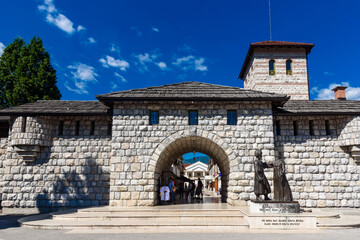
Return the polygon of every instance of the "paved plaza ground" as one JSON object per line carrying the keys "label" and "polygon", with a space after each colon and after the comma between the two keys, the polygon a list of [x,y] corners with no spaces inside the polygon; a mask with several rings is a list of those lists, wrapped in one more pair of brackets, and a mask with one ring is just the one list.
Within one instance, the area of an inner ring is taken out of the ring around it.
{"label": "paved plaza ground", "polygon": [[[110,229],[96,230],[42,230],[30,228],[20,227],[17,220],[24,217],[26,215],[8,215],[0,214],[0,240],[25,240],[29,239],[44,240],[71,239],[80,239],[92,240],[123,239],[127,240],[138,239],[147,240],[145,239],[168,240],[198,240],[202,239],[209,240],[217,240],[248,239],[255,240],[259,239],[294,240],[303,240],[307,239],[322,240],[337,239],[335,240],[350,239],[360,239],[360,228],[347,228],[325,229],[302,231],[297,232],[290,230],[286,231],[282,230],[244,230],[244,232],[236,233],[187,233],[186,227],[183,229],[184,233],[120,233],[119,231]],[[219,203],[219,196],[213,195],[206,191],[202,203],[194,202],[187,204],[185,202],[170,206],[161,206],[166,208],[183,209],[199,208],[199,206],[217,208],[226,208],[231,207],[224,204]],[[359,221],[360,217],[360,209],[346,208],[341,209],[329,209],[329,211],[333,211],[343,216],[343,222],[349,224],[353,221]],[[323,209],[325,212],[327,209]]]}

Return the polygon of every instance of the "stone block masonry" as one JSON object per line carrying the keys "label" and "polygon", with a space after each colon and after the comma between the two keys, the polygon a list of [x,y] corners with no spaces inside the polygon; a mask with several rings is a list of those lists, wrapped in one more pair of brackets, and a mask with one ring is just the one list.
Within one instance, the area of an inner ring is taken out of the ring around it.
{"label": "stone block masonry", "polygon": [[[114,106],[111,168],[110,191],[110,206],[155,205],[157,197],[157,181],[162,171],[167,171],[173,161],[178,157],[188,152],[203,150],[204,153],[210,155],[222,169],[222,180],[226,179],[227,195],[227,202],[231,204],[239,204],[249,199],[253,190],[253,154],[256,149],[263,149],[266,161],[272,161],[274,157],[274,144],[272,110],[270,102],[244,102],[240,103],[232,102],[208,102],[204,104],[178,101],[160,104],[148,102],[143,103],[133,102],[122,103]],[[227,125],[227,110],[237,110],[238,118],[238,125]],[[158,125],[149,125],[149,110],[159,110],[160,119]],[[198,110],[198,125],[189,125],[188,110]],[[202,145],[211,144],[211,150]]]}
{"label": "stone block masonry", "polygon": [[[107,205],[109,201],[110,157],[111,153],[111,136],[106,135],[109,119],[105,117],[87,117],[46,117],[51,134],[45,136],[50,142],[49,146],[43,146],[38,157],[34,162],[26,163],[20,158],[11,143],[18,142],[18,135],[17,131],[13,131],[9,137],[10,141],[7,147],[7,155],[5,160],[1,154],[2,174],[2,205],[4,212],[22,209],[33,209],[33,211],[38,211],[43,208],[72,207],[77,207]],[[58,136],[58,125],[59,121],[64,121],[64,128],[68,129],[65,135]],[[88,127],[86,127],[91,121],[95,121],[95,132],[93,136],[89,136]],[[79,136],[75,136],[75,130],[73,126],[76,121],[80,122]],[[14,119],[12,127],[16,128],[20,117],[18,119]],[[42,129],[28,128],[29,133],[41,130]]]}
{"label": "stone block masonry", "polygon": [[[260,91],[286,94],[290,96],[292,100],[309,100],[308,71],[306,54],[304,50],[291,49],[291,50],[278,49],[274,50],[259,49],[255,49],[246,76],[244,83],[244,88]],[[275,75],[269,75],[269,62],[271,59],[275,61]],[[290,59],[292,62],[292,74],[286,74],[286,61]]]}
{"label": "stone block masonry", "polygon": [[[341,135],[344,131],[343,126],[350,124],[349,119],[338,116],[314,116],[292,117],[278,116],[277,118],[282,126],[281,135],[275,137],[275,143],[276,149],[284,158],[287,165],[287,176],[293,192],[294,199],[299,201],[302,207],[360,207],[360,167],[356,164],[349,151],[342,146]],[[293,136],[293,121],[298,121],[298,136]],[[330,121],[330,135],[326,135],[325,124],[325,120]],[[310,119],[314,122],[314,135],[310,135],[309,124]],[[351,137],[347,138],[351,141]]]}

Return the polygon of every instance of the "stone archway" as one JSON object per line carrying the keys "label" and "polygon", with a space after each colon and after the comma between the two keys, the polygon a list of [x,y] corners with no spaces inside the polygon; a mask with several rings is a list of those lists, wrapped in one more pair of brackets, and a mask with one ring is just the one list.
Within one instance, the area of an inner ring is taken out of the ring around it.
{"label": "stone archway", "polygon": [[[151,157],[151,165],[150,169],[154,170],[155,183],[157,186],[157,181],[162,171],[169,169],[176,158],[186,153],[195,151],[203,153],[211,157],[220,168],[222,181],[221,180],[222,196],[223,200],[232,203],[228,200],[229,182],[232,165],[237,164],[236,157],[232,149],[218,136],[209,132],[201,130],[194,131],[196,132],[186,131],[182,131],[170,136],[160,143]],[[156,204],[156,197],[154,200],[154,204]]]}

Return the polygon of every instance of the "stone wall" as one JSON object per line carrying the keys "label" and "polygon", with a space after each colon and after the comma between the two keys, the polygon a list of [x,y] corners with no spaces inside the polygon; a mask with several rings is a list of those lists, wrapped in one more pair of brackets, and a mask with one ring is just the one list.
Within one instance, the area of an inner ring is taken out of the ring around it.
{"label": "stone wall", "polygon": [[[291,100],[309,100],[308,74],[307,71],[307,60],[305,50],[290,49],[292,50],[283,50],[279,49],[268,51],[265,49],[255,49],[244,81],[244,88],[266,92],[270,92],[284,94],[291,96]],[[286,60],[292,59],[292,75],[286,75]],[[275,75],[269,75],[269,62],[271,59],[275,60]]]}
{"label": "stone wall", "polygon": [[0,205],[1,207],[2,195],[3,182],[4,168],[4,163],[6,159],[7,148],[8,142],[8,138],[0,138]]}
{"label": "stone wall", "polygon": [[12,119],[11,130],[11,145],[15,146],[18,145],[30,145],[45,146],[49,146],[51,137],[57,122],[56,118],[42,117],[33,117],[29,116],[27,117],[17,117]]}
{"label": "stone wall", "polygon": [[[274,160],[275,150],[283,156],[287,165],[287,175],[295,199],[304,207],[360,207],[360,167],[356,165],[354,159],[347,143],[356,143],[359,129],[359,117],[335,116],[277,116],[273,119],[271,103],[267,102],[209,102],[205,103],[193,102],[128,102],[115,104],[113,117],[73,117],[69,116],[55,117],[36,117],[28,118],[25,132],[21,131],[21,117],[12,119],[10,125],[11,133],[8,139],[0,139],[0,186],[3,211],[27,208],[35,210],[44,208],[94,206],[98,205],[127,206],[156,205],[158,180],[162,171],[168,171],[174,160],[182,154],[194,151],[202,152],[210,156],[218,165],[222,174],[222,189],[228,203],[235,205],[244,204],[245,200],[253,199],[254,173],[253,163],[255,150],[262,150],[265,161],[270,162]],[[18,155],[17,148],[23,137],[32,135],[40,141],[27,140],[39,147],[39,155],[31,162],[26,162]],[[159,111],[160,117],[159,125],[149,125],[149,110]],[[227,125],[227,110],[237,110],[237,125]],[[198,125],[189,125],[188,110],[198,110]],[[280,120],[280,135],[274,136],[273,123]],[[294,137],[293,120],[297,121],[298,135]],[[265,172],[271,183],[272,177],[272,168]],[[310,134],[309,119],[313,122],[313,135]],[[326,132],[325,120],[329,121],[330,133]],[[63,134],[59,135],[60,122],[63,122]],[[96,123],[93,136],[90,130],[93,122]],[[75,135],[76,123],[79,122],[79,134]],[[110,137],[109,122],[113,122]],[[43,139],[47,139],[47,144],[41,144]]]}
{"label": "stone wall", "polygon": [[[221,176],[228,181],[228,203],[237,204],[249,199],[253,190],[253,158],[255,149],[263,149],[266,160],[272,161],[274,157],[274,146],[273,123],[271,106],[270,102],[245,102],[241,103],[231,102],[208,102],[204,103],[190,102],[171,102],[162,104],[147,102],[129,102],[114,105],[113,129],[110,189],[110,206],[155,205],[157,195],[156,188],[159,164],[164,168],[174,159],[170,159],[166,162],[160,162],[161,156],[165,149],[175,147],[174,151],[181,155],[185,153],[172,144],[189,137],[205,138],[214,145],[213,152],[221,149],[227,154],[228,158],[213,159],[221,165],[226,165],[223,161],[227,161],[230,168],[228,176]],[[199,118],[199,125],[188,125],[188,110],[198,110]],[[149,125],[149,110],[159,110],[160,116],[160,121],[158,125]],[[237,125],[227,125],[227,110],[237,110]],[[216,156],[215,152],[209,153]]]}
{"label": "stone wall", "polygon": [[[109,118],[105,117],[87,117],[35,117],[37,122],[47,122],[48,124],[44,129],[52,129],[50,136],[46,135],[50,140],[49,146],[42,147],[38,157],[32,162],[27,163],[22,160],[11,144],[8,146],[6,159],[3,163],[3,173],[2,206],[5,211],[18,211],[22,208],[32,208],[34,212],[45,208],[68,207],[79,207],[86,206],[107,205],[109,200],[109,181],[111,145],[111,136],[106,135],[107,131]],[[58,128],[60,121],[64,121],[64,134],[58,137]],[[89,128],[91,121],[95,121],[95,135],[89,136]],[[75,136],[75,130],[74,126],[76,121],[80,122],[79,136]],[[17,132],[13,131],[9,137],[11,143],[16,142],[11,140],[18,137]],[[32,126],[26,130],[31,133],[43,130]],[[15,126],[19,119],[14,119],[10,127]]]}
{"label": "stone wall", "polygon": [[[287,165],[287,177],[293,192],[294,200],[298,200],[302,207],[360,207],[360,167],[356,165],[354,160],[349,153],[346,148],[342,148],[338,138],[343,129],[342,128],[349,119],[347,117],[335,116],[313,116],[293,117],[277,116],[276,120],[280,120],[281,131],[281,135],[275,137],[276,150],[283,156]],[[298,122],[299,133],[298,137],[293,135],[293,123],[294,119]],[[309,125],[309,120],[312,120],[314,124],[314,135],[310,136]],[[325,120],[329,121],[331,135],[326,135]]]}
{"label": "stone wall", "polygon": [[360,145],[360,116],[348,116],[344,117],[344,121],[341,122],[341,130],[339,133],[339,144],[342,146],[351,146]]}

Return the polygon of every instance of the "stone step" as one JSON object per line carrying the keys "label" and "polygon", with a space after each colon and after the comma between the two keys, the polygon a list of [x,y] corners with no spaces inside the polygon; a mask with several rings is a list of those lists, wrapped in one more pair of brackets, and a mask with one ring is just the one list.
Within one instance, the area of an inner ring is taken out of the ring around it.
{"label": "stone step", "polygon": [[113,213],[135,213],[139,212],[144,213],[152,213],[156,214],[161,213],[182,213],[186,214],[193,213],[213,213],[211,214],[217,213],[221,214],[230,213],[236,213],[241,214],[240,209],[185,209],[163,208],[156,208],[158,209],[150,208],[143,208],[145,209],[137,208],[108,208],[101,207],[97,208],[89,208],[79,209],[78,212],[81,213]]}
{"label": "stone step", "polygon": [[240,212],[108,212],[110,213],[102,212],[95,213],[93,212],[84,212],[66,213],[66,214],[59,212],[61,213],[54,213],[51,215],[56,216],[63,216],[90,217],[94,216],[96,217],[111,216],[115,217],[116,216],[148,216],[152,217],[161,216],[215,216],[233,216],[240,217],[244,215]]}
{"label": "stone step", "polygon": [[86,215],[79,215],[75,214],[73,215],[53,215],[51,219],[60,220],[80,221],[97,220],[119,220],[126,221],[135,219],[139,221],[162,221],[175,220],[179,221],[183,220],[190,221],[227,221],[227,220],[236,222],[242,220],[244,216],[238,215],[162,215],[105,215],[97,215],[99,216],[93,215],[92,216]]}
{"label": "stone step", "polygon": [[216,219],[209,220],[205,221],[194,221],[174,219],[156,219],[150,218],[147,220],[132,219],[122,220],[104,220],[100,219],[96,220],[76,221],[49,219],[42,220],[38,221],[26,221],[21,223],[21,226],[26,227],[41,229],[112,229],[150,229],[154,230],[162,228],[190,228],[193,230],[210,230],[213,228],[218,228],[225,232],[227,228],[228,229],[240,229],[238,228],[247,229],[248,225],[244,220],[240,219],[237,221],[230,220],[224,221],[220,221]]}

